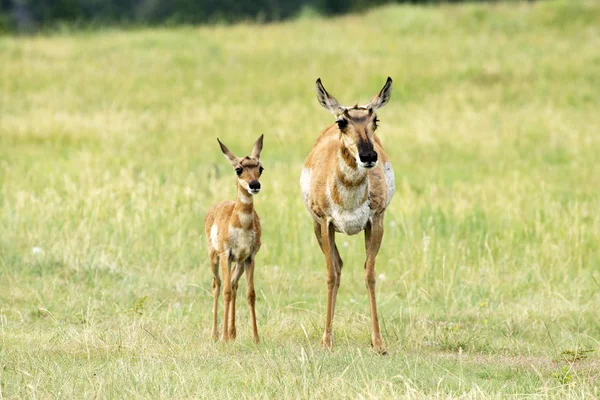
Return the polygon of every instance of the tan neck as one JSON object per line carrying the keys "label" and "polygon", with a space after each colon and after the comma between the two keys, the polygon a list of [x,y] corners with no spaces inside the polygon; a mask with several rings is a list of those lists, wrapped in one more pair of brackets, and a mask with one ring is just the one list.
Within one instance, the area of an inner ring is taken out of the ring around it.
{"label": "tan neck", "polygon": [[240,227],[246,230],[253,228],[254,215],[253,200],[253,196],[248,193],[246,189],[245,189],[238,183],[237,197],[234,208],[232,218],[237,220],[239,223],[239,227]]}

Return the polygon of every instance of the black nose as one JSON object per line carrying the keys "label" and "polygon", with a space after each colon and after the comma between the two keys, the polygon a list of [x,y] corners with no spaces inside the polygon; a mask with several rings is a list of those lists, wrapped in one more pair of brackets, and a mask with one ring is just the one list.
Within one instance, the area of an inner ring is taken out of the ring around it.
{"label": "black nose", "polygon": [[249,184],[249,188],[253,190],[261,189],[260,188],[261,186],[259,182],[259,181],[254,180],[256,181],[251,181]]}
{"label": "black nose", "polygon": [[361,162],[366,163],[374,163],[377,161],[378,157],[377,153],[373,150],[369,150],[371,151],[366,151],[362,153],[359,153],[359,157]]}

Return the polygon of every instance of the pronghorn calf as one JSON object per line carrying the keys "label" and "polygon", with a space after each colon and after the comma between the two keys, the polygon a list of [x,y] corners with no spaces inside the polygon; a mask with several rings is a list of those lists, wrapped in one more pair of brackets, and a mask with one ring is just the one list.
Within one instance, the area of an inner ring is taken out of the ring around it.
{"label": "pronghorn calf", "polygon": [[335,243],[335,232],[353,235],[365,230],[366,261],[365,266],[365,280],[368,291],[372,321],[371,343],[375,351],[385,354],[385,347],[381,337],[377,313],[375,291],[375,259],[382,241],[384,226],[384,213],[392,198],[395,189],[393,169],[379,139],[375,134],[378,121],[375,111],[388,103],[391,92],[392,81],[390,77],[379,93],[365,106],[344,107],[326,91],[319,78],[316,82],[317,96],[320,104],[336,116],[336,122],[323,131],[304,163],[300,183],[305,204],[314,219],[314,233],[326,258],[328,291],[325,330],[321,344],[331,349],[333,345],[332,325],[337,292],[341,282],[342,261]]}
{"label": "pronghorn calf", "polygon": [[[232,165],[237,175],[237,202],[224,201],[211,208],[205,218],[205,233],[207,241],[210,264],[214,276],[212,285],[214,299],[212,336],[214,341],[218,339],[217,318],[218,299],[221,286],[221,280],[219,276],[219,264],[220,262],[224,283],[224,317],[222,341],[226,342],[236,337],[235,314],[236,297],[239,279],[246,270],[247,286],[247,298],[250,309],[254,343],[259,342],[256,320],[255,307],[254,273],[255,257],[261,245],[261,228],[259,218],[253,207],[253,195],[258,194],[261,187],[259,181],[263,168],[259,160],[263,144],[263,135],[261,135],[254,145],[250,157],[239,158],[235,155],[218,139],[222,152]],[[230,268],[235,261],[235,270]]]}

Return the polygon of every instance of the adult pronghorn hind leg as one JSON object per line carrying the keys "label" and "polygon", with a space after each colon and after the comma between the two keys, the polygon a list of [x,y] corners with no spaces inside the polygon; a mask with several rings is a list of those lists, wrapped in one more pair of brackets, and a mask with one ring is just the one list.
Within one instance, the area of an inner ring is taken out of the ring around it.
{"label": "adult pronghorn hind leg", "polygon": [[371,343],[374,351],[383,355],[387,354],[381,335],[379,325],[376,302],[375,285],[376,287],[375,274],[375,260],[380,247],[383,235],[383,213],[374,216],[372,222],[368,222],[365,232],[366,261],[365,264],[365,281],[368,292],[372,324],[372,328]]}
{"label": "adult pronghorn hind leg", "polygon": [[218,339],[218,328],[217,324],[218,320],[218,300],[220,292],[221,286],[221,281],[218,270],[219,264],[219,257],[216,251],[210,254],[210,264],[213,275],[213,280],[212,285],[214,302],[213,303],[213,316],[212,335],[212,339],[216,342]]}
{"label": "adult pronghorn hind leg", "polygon": [[237,262],[232,274],[231,283],[231,291],[230,314],[229,333],[230,339],[235,339],[237,334],[236,327],[236,301],[237,295],[238,283],[244,271],[244,263]]}
{"label": "adult pronghorn hind leg", "polygon": [[253,336],[253,340],[257,345],[260,341],[257,328],[256,316],[255,307],[255,300],[256,298],[254,286],[254,257],[246,262],[245,267],[246,271],[247,287],[247,299],[250,310],[250,317],[252,326]]}
{"label": "adult pronghorn hind leg", "polygon": [[326,322],[325,329],[322,341],[322,345],[331,350],[333,346],[332,324],[333,320],[335,303],[335,295],[338,293],[336,287],[339,287],[336,263],[336,256],[337,250],[335,244],[335,240],[334,236],[335,232],[330,220],[327,220],[320,224],[321,228],[321,247],[326,259],[327,271],[327,285],[328,289],[326,315]]}

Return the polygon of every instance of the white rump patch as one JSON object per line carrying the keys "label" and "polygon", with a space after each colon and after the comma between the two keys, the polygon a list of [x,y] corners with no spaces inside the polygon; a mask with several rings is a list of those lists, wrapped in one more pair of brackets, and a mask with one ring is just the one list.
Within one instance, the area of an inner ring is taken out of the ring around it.
{"label": "white rump patch", "polygon": [[301,190],[304,200],[305,204],[307,204],[310,193],[311,179],[312,172],[311,169],[304,167],[302,170],[300,181]]}
{"label": "white rump patch", "polygon": [[219,251],[218,244],[218,228],[216,224],[213,224],[211,228],[211,232],[210,235],[212,247],[216,250]]}
{"label": "white rump patch", "polygon": [[388,190],[388,194],[386,208],[388,204],[389,205],[392,199],[395,192],[395,178],[393,169],[391,163],[388,162],[383,165],[384,172],[384,176],[387,184]]}

